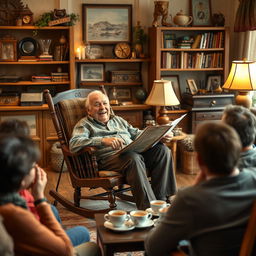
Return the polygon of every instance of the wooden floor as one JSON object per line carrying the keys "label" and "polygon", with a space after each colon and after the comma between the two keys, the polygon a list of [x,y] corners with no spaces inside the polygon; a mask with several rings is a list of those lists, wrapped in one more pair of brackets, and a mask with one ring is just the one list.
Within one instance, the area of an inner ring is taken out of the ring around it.
{"label": "wooden floor", "polygon": [[[62,174],[61,181],[59,187],[59,192],[65,197],[69,199],[73,199],[73,190],[69,176],[67,172],[66,172]],[[52,202],[53,200],[49,194],[48,194],[50,189],[55,189],[55,187],[57,183],[59,173],[49,170],[51,169],[46,169],[47,173],[48,182],[46,187],[45,194],[49,201]],[[195,175],[191,175],[185,174],[181,172],[176,172],[176,177],[178,188],[184,187],[188,186],[192,184],[195,178]],[[84,194],[85,193],[91,193],[91,192],[85,189],[83,189]]]}

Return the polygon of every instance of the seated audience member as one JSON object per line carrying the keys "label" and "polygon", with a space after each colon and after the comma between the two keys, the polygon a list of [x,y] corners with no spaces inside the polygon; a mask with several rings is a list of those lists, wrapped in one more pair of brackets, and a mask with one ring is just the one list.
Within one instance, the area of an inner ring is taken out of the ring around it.
{"label": "seated audience member", "polygon": [[[89,242],[78,246],[74,249],[68,237],[54,216],[49,205],[46,201],[44,194],[44,190],[47,182],[46,173],[41,169],[36,167],[35,164],[38,160],[40,154],[37,146],[30,138],[23,136],[17,136],[1,134],[0,139],[0,213],[3,217],[3,222],[7,231],[13,239],[14,245],[15,255],[52,255],[65,256],[74,255],[75,251],[81,256],[99,255],[99,247],[94,243]],[[40,223],[27,208],[25,200],[20,196],[18,192],[24,183],[28,182],[33,183],[31,190],[35,201],[34,203],[41,222]]]}
{"label": "seated audience member", "polygon": [[233,128],[222,122],[209,122],[199,125],[195,135],[194,144],[198,162],[202,175],[198,184],[179,190],[171,206],[165,216],[160,220],[158,225],[151,231],[145,241],[145,249],[148,256],[163,256],[170,255],[170,252],[176,249],[180,241],[184,240],[188,240],[190,247],[190,254],[200,256],[217,256],[238,255],[245,228],[250,215],[253,202],[256,197],[256,173],[245,168],[241,173],[237,167],[239,157],[242,147],[239,137]]}
{"label": "seated audience member", "polygon": [[3,256],[14,256],[14,247],[12,239],[7,232],[3,224],[3,219],[1,215],[0,216],[0,255]]}
{"label": "seated audience member", "polygon": [[[110,106],[108,97],[100,91],[93,91],[88,96],[86,100],[86,108],[88,115],[80,120],[74,128],[70,144],[70,151],[76,152],[87,146],[92,146],[97,147],[97,161],[100,169],[115,171],[120,172],[126,177],[127,182],[130,186],[138,209],[145,209],[150,207],[150,201],[156,199],[167,200],[169,196],[175,194],[176,190],[176,182],[173,170],[173,164],[170,151],[167,146],[160,142],[148,150],[142,153],[129,152],[121,155],[114,155],[116,151],[129,144],[141,133],[141,130],[135,128],[122,118],[118,116],[110,114]],[[163,142],[171,139],[172,135],[170,134],[163,137]],[[151,176],[151,184],[149,183],[147,175]]]}
{"label": "seated audience member", "polygon": [[[1,122],[0,125],[0,134],[4,133],[5,134],[10,134],[24,136],[29,136],[30,132],[28,124],[24,121],[22,121],[18,119],[8,119],[6,120]],[[90,241],[90,234],[88,230],[83,226],[75,226],[77,227],[70,228],[65,230],[65,231],[69,237],[74,247],[75,246],[76,246],[86,242]],[[34,199],[29,190],[28,190],[32,185],[29,180],[28,184],[27,182],[22,185],[22,190],[19,191],[19,194],[26,200],[27,204],[27,206],[29,209],[36,217],[39,221],[39,216],[37,212],[37,209],[34,204]],[[61,223],[62,223],[59,213],[57,209],[54,205],[51,205],[51,208],[57,220]],[[41,168],[38,165],[37,168]],[[43,171],[42,168],[41,171]]]}
{"label": "seated audience member", "polygon": [[246,167],[256,167],[256,148],[254,148],[254,145],[256,133],[256,119],[254,114],[248,109],[242,106],[234,105],[230,105],[225,108],[223,114],[222,121],[231,126],[235,129],[239,136],[242,144],[242,150],[239,161],[238,166],[240,170]]}

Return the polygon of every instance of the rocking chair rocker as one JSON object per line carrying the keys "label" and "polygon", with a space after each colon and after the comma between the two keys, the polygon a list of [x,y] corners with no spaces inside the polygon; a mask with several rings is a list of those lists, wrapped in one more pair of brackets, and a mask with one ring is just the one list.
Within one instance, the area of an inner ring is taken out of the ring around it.
{"label": "rocking chair rocker", "polygon": [[[119,198],[127,201],[134,202],[133,197],[123,193],[131,189],[130,187],[124,186],[126,178],[117,172],[111,171],[98,170],[98,167],[95,154],[96,149],[92,147],[86,147],[77,153],[71,153],[69,149],[69,142],[74,127],[77,122],[86,115],[85,98],[92,90],[88,89],[75,89],[59,93],[53,98],[47,89],[44,91],[44,95],[49,108],[54,126],[56,130],[61,147],[68,170],[74,192],[73,197],[74,199],[74,203],[62,196],[58,191],[58,184],[55,190],[50,190],[50,195],[57,201],[69,210],[78,214],[89,218],[93,218],[95,213],[106,212],[116,208],[116,196],[118,195]],[[109,208],[99,209],[91,209],[80,206],[80,199],[101,200],[108,200],[109,204]],[[104,193],[85,196],[81,194],[81,187],[94,188],[101,188],[105,190]],[[105,92],[104,87],[100,87],[104,94]]]}

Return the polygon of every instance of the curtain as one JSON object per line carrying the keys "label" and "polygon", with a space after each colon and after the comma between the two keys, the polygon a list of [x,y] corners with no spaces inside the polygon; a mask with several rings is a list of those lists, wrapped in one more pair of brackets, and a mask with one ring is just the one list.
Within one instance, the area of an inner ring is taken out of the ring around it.
{"label": "curtain", "polygon": [[256,0],[240,0],[239,6],[237,10],[235,22],[234,26],[235,38],[234,43],[235,41],[235,49],[237,49],[234,54],[235,59],[239,60],[246,58],[247,60],[256,61]]}

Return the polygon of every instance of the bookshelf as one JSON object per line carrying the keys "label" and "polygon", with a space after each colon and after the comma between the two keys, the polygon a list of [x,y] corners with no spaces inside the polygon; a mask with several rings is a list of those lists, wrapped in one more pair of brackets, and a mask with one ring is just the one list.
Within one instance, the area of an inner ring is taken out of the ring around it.
{"label": "bookshelf", "polygon": [[[151,61],[149,70],[149,85],[153,84],[153,80],[160,79],[165,72],[171,73],[172,72],[179,72],[179,76],[186,77],[185,71],[192,71],[203,72],[200,76],[205,76],[208,74],[221,74],[224,80],[226,79],[229,71],[229,29],[225,27],[153,27],[149,29]],[[182,37],[194,39],[190,45],[180,45],[179,48],[175,47],[175,43]],[[172,48],[167,48],[170,40],[174,41],[171,44]],[[171,37],[174,39],[165,39]]]}
{"label": "bookshelf", "polygon": [[[149,49],[151,61],[149,65],[149,89],[151,89],[154,80],[163,78],[176,76],[178,77],[181,94],[188,92],[186,79],[194,79],[197,83],[198,89],[206,89],[209,77],[216,76],[220,77],[221,83],[226,80],[229,70],[229,46],[230,36],[228,27],[151,27],[149,30]],[[183,104],[183,96],[181,102],[181,107]],[[187,118],[191,119],[191,115]]]}

